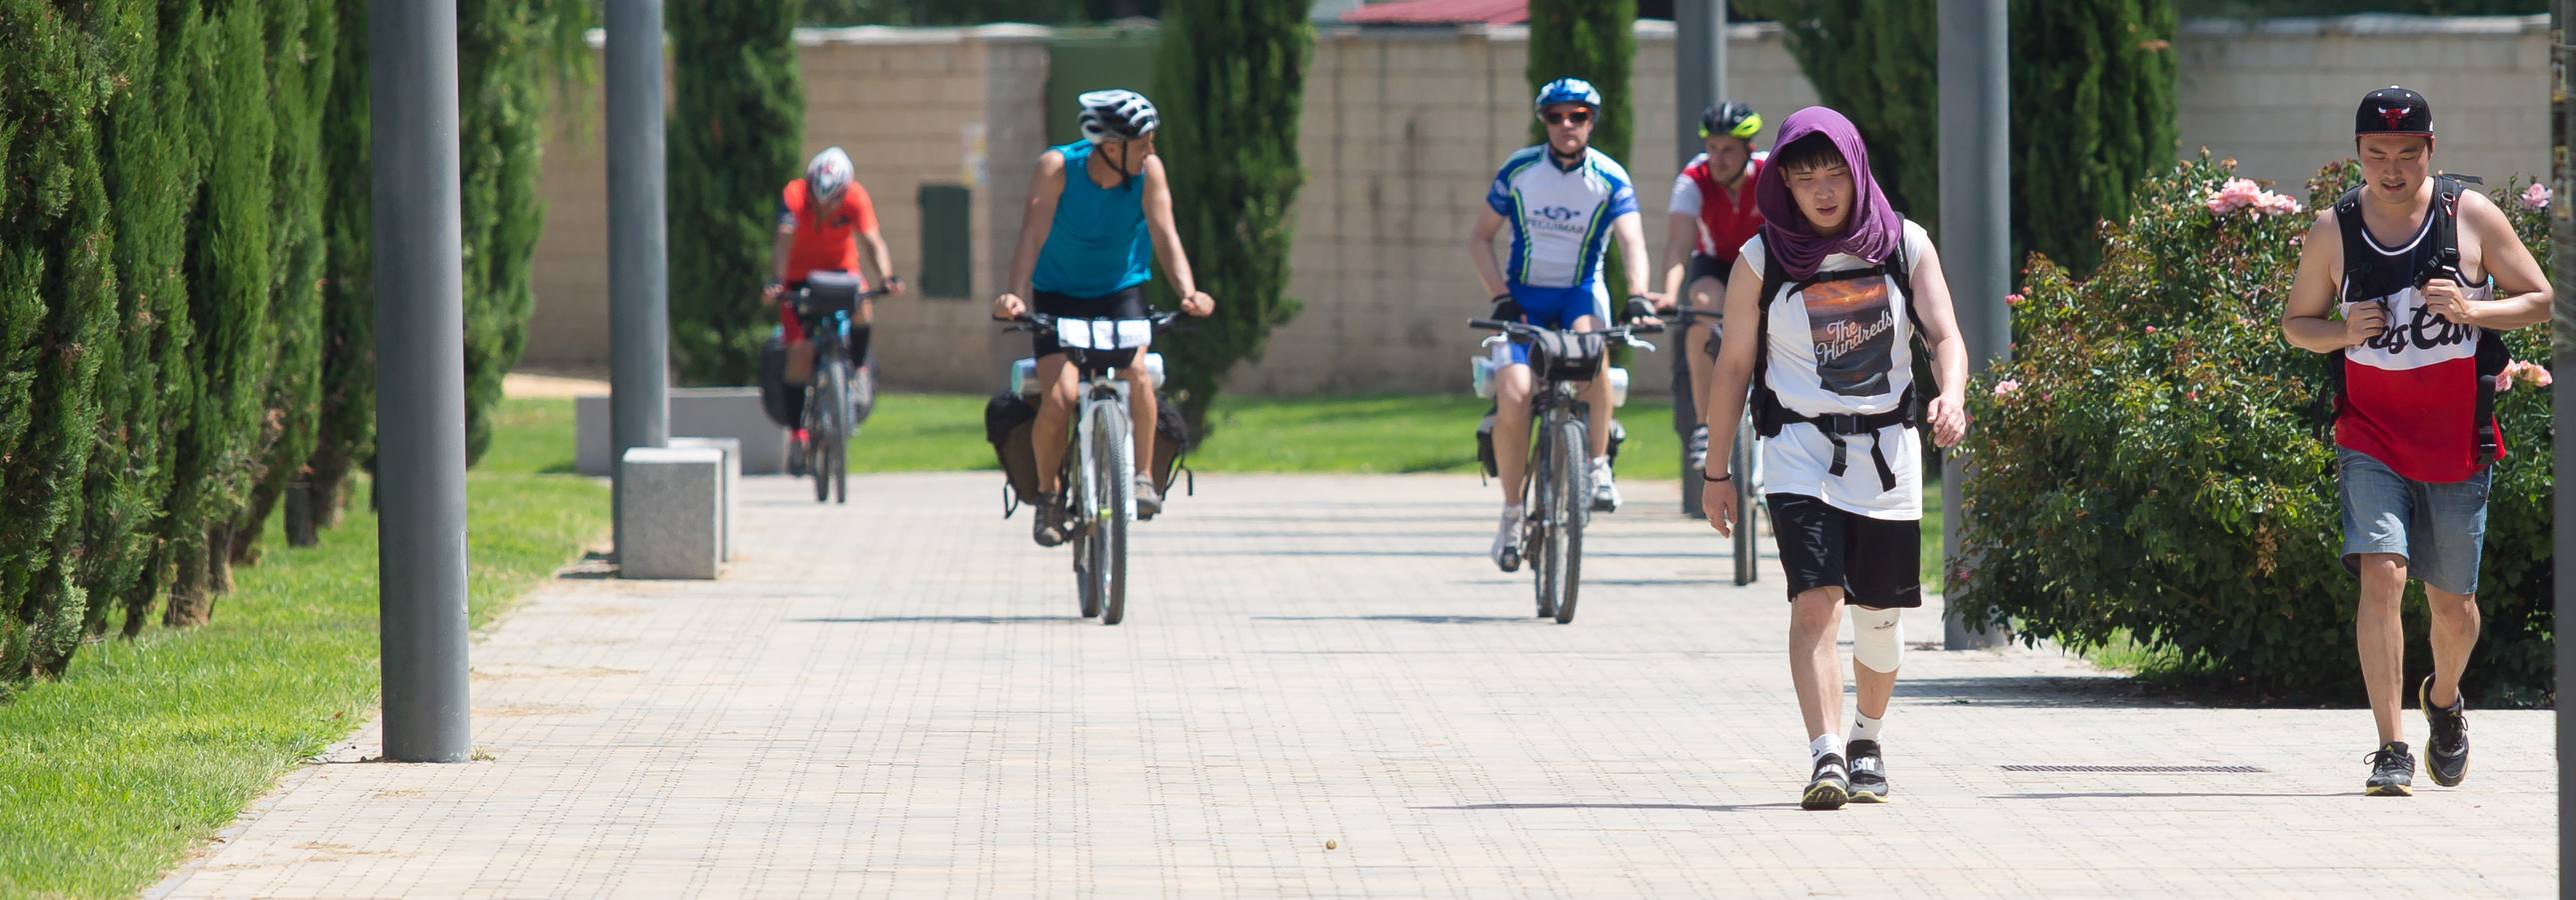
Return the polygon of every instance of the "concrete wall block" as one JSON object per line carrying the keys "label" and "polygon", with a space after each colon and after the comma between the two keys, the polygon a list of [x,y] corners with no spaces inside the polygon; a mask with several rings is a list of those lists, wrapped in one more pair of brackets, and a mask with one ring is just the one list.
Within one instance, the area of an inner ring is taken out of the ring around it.
{"label": "concrete wall block", "polygon": [[674,449],[714,449],[724,455],[719,498],[719,558],[724,561],[733,561],[738,545],[735,540],[737,516],[740,497],[741,441],[734,438],[681,438],[672,438],[669,444]]}
{"label": "concrete wall block", "polygon": [[621,578],[714,580],[720,570],[724,453],[712,448],[638,448],[627,451],[619,469],[624,491],[618,527],[623,540],[617,551]]}

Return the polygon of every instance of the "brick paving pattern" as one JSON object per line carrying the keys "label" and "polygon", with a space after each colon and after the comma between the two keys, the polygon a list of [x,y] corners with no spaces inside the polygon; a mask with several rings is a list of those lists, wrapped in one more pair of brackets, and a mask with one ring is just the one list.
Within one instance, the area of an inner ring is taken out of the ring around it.
{"label": "brick paving pattern", "polygon": [[[1673,484],[1629,484],[1630,511],[1594,519],[1578,622],[1536,621],[1527,575],[1502,576],[1482,558],[1496,511],[1492,491],[1465,477],[1210,477],[1137,532],[1128,622],[1112,629],[1078,618],[1067,553],[1029,544],[1026,515],[1000,520],[997,476],[976,474],[854,478],[849,507],[817,507],[800,481],[748,480],[741,556],[720,582],[643,583],[565,578],[543,588],[474,647],[475,741],[489,759],[445,767],[360,762],[380,745],[373,726],[283,783],[153,894],[184,897],[1173,895],[2540,896],[2555,892],[2556,796],[2548,712],[2472,711],[2477,762],[2466,785],[2393,800],[2359,796],[2372,734],[2364,711],[2207,709],[2151,697],[2050,650],[1940,654],[1932,611],[1908,616],[1910,651],[1886,738],[1895,802],[1823,814],[1796,810],[1806,746],[1787,680],[1780,576],[1736,589],[1722,540],[1674,514]],[[2255,767],[2261,772],[2032,771],[2039,766]]]}

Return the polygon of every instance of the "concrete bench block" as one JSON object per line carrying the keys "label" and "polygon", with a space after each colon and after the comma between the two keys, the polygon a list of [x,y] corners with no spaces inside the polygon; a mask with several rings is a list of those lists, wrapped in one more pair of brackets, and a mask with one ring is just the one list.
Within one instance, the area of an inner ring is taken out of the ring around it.
{"label": "concrete bench block", "polygon": [[720,512],[719,552],[721,560],[729,562],[735,559],[738,510],[740,502],[741,442],[735,438],[672,438],[669,446],[676,449],[714,449],[724,454],[723,474],[719,504]]}
{"label": "concrete bench block", "polygon": [[[668,390],[668,424],[671,437],[733,438],[740,441],[739,464],[744,475],[780,474],[786,470],[790,433],[767,418],[756,387],[734,388],[677,388]],[[585,476],[604,477],[611,474],[614,455],[610,418],[610,399],[604,395],[589,395],[576,398],[576,470]]]}
{"label": "concrete bench block", "polygon": [[621,544],[617,549],[621,577],[633,579],[715,579],[721,562],[723,470],[726,458],[721,450],[705,448],[638,448],[630,449],[622,459],[620,478],[625,488],[619,524]]}

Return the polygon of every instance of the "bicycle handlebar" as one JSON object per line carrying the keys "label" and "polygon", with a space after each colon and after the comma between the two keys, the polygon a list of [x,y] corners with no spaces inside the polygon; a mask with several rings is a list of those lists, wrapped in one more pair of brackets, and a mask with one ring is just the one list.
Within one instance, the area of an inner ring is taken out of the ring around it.
{"label": "bicycle handlebar", "polygon": [[[1053,328],[1062,317],[1031,311],[1009,319],[995,319],[1009,326],[1007,330],[1015,332],[1032,332]],[[1177,311],[1165,310],[1153,310],[1143,320],[1150,323],[1152,330],[1159,332],[1169,329],[1183,315]]]}
{"label": "bicycle handlebar", "polygon": [[[1653,345],[1633,340],[1634,335],[1661,333],[1665,329],[1660,325],[1623,324],[1604,331],[1588,332],[1604,335],[1606,339],[1619,340],[1633,347],[1643,347],[1651,351]],[[1548,329],[1522,322],[1510,322],[1479,317],[1469,320],[1469,327],[1478,329],[1498,331],[1517,336],[1525,336],[1539,332],[1562,331],[1558,329]]]}

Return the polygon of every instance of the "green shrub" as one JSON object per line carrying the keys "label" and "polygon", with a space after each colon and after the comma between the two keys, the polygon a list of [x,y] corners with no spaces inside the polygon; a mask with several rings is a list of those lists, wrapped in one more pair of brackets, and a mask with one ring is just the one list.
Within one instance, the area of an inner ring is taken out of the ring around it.
{"label": "green shrub", "polygon": [[[1198,435],[1206,435],[1205,410],[1237,363],[1260,358],[1270,330],[1294,318],[1299,303],[1285,296],[1295,197],[1303,179],[1297,139],[1305,69],[1314,39],[1301,4],[1269,0],[1245,4],[1234,0],[1173,0],[1156,60],[1157,101],[1164,119],[1156,144],[1170,175],[1177,226],[1201,289],[1217,299],[1216,313],[1187,333],[1160,345],[1172,359],[1173,384]],[[1153,288],[1167,308],[1177,303],[1164,281]]]}
{"label": "green shrub", "polygon": [[199,191],[204,132],[195,107],[207,31],[195,9],[147,0],[123,0],[99,20],[109,46],[124,47],[128,84],[108,106],[102,159],[115,244],[119,296],[113,361],[102,380],[103,451],[93,457],[85,552],[92,595],[89,631],[104,631],[111,609],[122,608],[126,635],[138,634],[173,576],[164,507],[172,496],[175,461],[172,421],[184,415],[196,384],[188,355],[194,329],[188,315],[187,238]]}
{"label": "green shrub", "polygon": [[326,270],[321,294],[323,325],[320,368],[321,390],[315,450],[308,465],[317,525],[327,526],[336,523],[351,472],[373,455],[375,373],[373,349],[372,259],[368,249],[372,231],[369,77],[365,35],[369,0],[336,0],[343,35],[336,45],[323,134],[326,174]]}
{"label": "green shrub", "polygon": [[248,502],[232,527],[231,559],[242,564],[255,563],[266,520],[314,450],[320,402],[323,307],[321,284],[325,275],[325,173],[324,112],[333,77],[339,27],[332,0],[271,0],[268,27],[270,100],[278,134],[271,163],[275,188],[272,199],[273,263],[270,293],[274,351],[257,452],[258,463]]}
{"label": "green shrub", "polygon": [[[2014,623],[2024,638],[2097,646],[2124,632],[2238,692],[2256,697],[2349,700],[2360,695],[2351,646],[2358,585],[2339,562],[2340,522],[2331,443],[2320,433],[2318,408],[2331,358],[2288,346],[2277,329],[2310,215],[2213,214],[2207,203],[2231,169],[2204,156],[2143,183],[2132,216],[2107,230],[2101,265],[2090,280],[2078,282],[2046,258],[2035,258],[2014,309],[2015,359],[1982,377],[1970,397],[1975,426],[1964,448],[1975,475],[1965,494],[1964,539],[1982,554],[1973,566],[1951,573],[1954,602],[1973,620]],[[2481,586],[2486,630],[2467,689],[2485,704],[2532,700],[2550,685],[2550,426],[2547,391],[2525,388],[2502,395],[2497,408],[2512,454],[2496,466]],[[2546,260],[2545,224],[2506,190],[2496,193],[2538,255]],[[2347,164],[2328,167],[2309,187],[2309,208],[2331,203],[2356,176]],[[2430,669],[2419,604],[2411,610],[2410,679]],[[2546,359],[2546,334],[2530,328],[2506,337],[2518,360]]]}
{"label": "green shrub", "polygon": [[103,356],[91,350],[108,341],[116,311],[111,232],[98,159],[100,115],[113,95],[112,52],[74,19],[43,0],[12,0],[0,6],[0,56],[9,62],[0,68],[0,459],[7,463],[0,480],[0,610],[0,684],[61,670],[86,633],[88,591],[78,580],[89,470],[100,414],[97,384]]}
{"label": "green shrub", "polygon": [[692,384],[751,384],[756,374],[757,352],[774,318],[757,301],[761,285],[771,276],[775,216],[782,184],[801,173],[803,89],[791,32],[799,4],[793,0],[674,0],[666,6],[675,97],[667,125],[670,349],[682,380]]}

